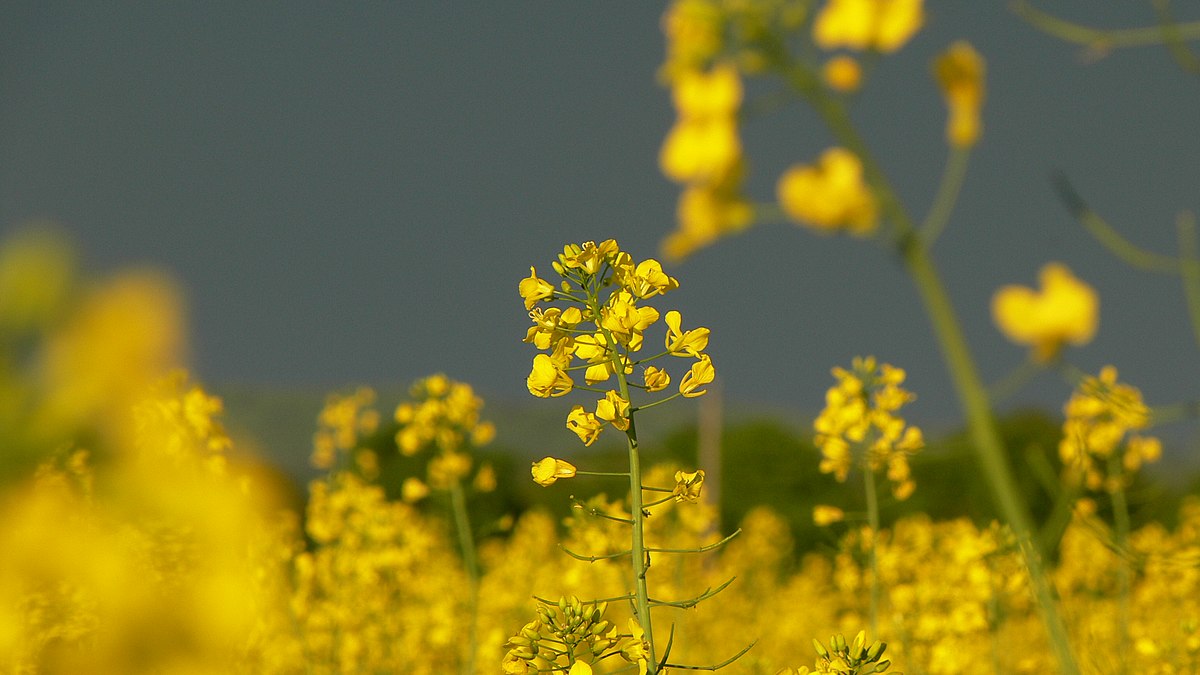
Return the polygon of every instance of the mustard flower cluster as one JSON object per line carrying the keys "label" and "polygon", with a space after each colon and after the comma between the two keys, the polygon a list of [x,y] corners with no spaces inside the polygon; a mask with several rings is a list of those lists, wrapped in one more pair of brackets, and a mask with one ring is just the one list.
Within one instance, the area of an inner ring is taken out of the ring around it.
{"label": "mustard flower cluster", "polygon": [[635,620],[629,619],[629,633],[622,633],[610,622],[603,618],[607,609],[607,603],[582,602],[576,597],[561,597],[557,605],[541,602],[537,606],[537,618],[526,625],[506,643],[507,652],[502,662],[502,672],[508,675],[522,675],[546,672],[562,672],[571,675],[593,675],[591,664],[619,654],[626,661],[636,665],[639,672],[645,673],[647,648],[642,630]]}
{"label": "mustard flower cluster", "polygon": [[377,398],[374,390],[363,386],[350,395],[330,394],[318,416],[318,428],[313,437],[313,451],[309,460],[314,467],[327,470],[332,469],[340,459],[365,457],[358,446],[361,437],[375,433],[379,426],[380,418],[378,411],[371,407]]}
{"label": "mustard flower cluster", "polygon": [[[677,280],[665,274],[657,261],[650,259],[637,263],[612,240],[567,246],[552,267],[564,279],[558,287],[537,276],[535,268],[518,286],[533,323],[524,340],[547,352],[536,355],[527,382],[528,390],[537,397],[561,397],[577,387],[575,379],[581,370],[586,390],[604,393],[592,411],[576,404],[567,415],[567,426],[586,445],[592,445],[606,424],[622,432],[629,432],[633,410],[629,394],[631,388],[653,393],[665,390],[672,382],[666,369],[648,363],[669,356],[692,360],[689,369],[680,377],[676,392],[650,405],[678,397],[701,397],[716,374],[707,350],[710,331],[706,328],[684,329],[680,312],[671,309],[663,318],[667,330],[661,351],[639,359],[646,330],[660,320],[660,311],[643,302],[679,287]],[[617,388],[604,390],[592,387],[615,377]],[[539,306],[556,302],[566,306]],[[640,365],[640,377],[632,376]]]}
{"label": "mustard flower cluster", "polygon": [[[432,452],[427,469],[428,485],[437,489],[445,489],[469,476],[473,463],[469,450],[485,446],[493,440],[496,432],[493,423],[481,419],[483,403],[469,384],[455,381],[442,374],[435,374],[414,383],[410,389],[411,400],[398,404],[394,412],[394,419],[398,426],[394,441],[403,455],[412,456],[427,450]],[[488,463],[478,467],[473,483],[477,491],[488,492],[495,488],[495,471]],[[410,495],[420,494],[421,487],[411,479],[407,487]]]}
{"label": "mustard flower cluster", "polygon": [[1123,488],[1144,462],[1155,462],[1162,454],[1161,442],[1155,437],[1135,433],[1149,425],[1150,413],[1137,388],[1119,382],[1116,368],[1110,365],[1102,368],[1099,376],[1086,376],[1064,406],[1063,437],[1058,448],[1065,467],[1082,478],[1088,489],[1110,491]]}
{"label": "mustard flower cluster", "polygon": [[865,471],[875,472],[885,469],[896,499],[906,499],[915,488],[907,458],[925,446],[920,428],[908,425],[896,412],[916,397],[900,386],[905,378],[905,371],[885,363],[878,366],[874,357],[855,357],[850,371],[835,366],[832,372],[838,383],[826,392],[826,405],[814,423],[816,445],[821,449],[823,457],[819,468],[822,473],[832,473],[840,481],[845,481],[858,455],[859,466]]}

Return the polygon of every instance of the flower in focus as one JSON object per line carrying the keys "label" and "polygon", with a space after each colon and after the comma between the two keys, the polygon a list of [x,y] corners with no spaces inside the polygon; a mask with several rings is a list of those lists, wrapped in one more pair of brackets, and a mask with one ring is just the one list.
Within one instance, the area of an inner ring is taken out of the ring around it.
{"label": "flower in focus", "polygon": [[815,166],[796,165],[786,171],[778,181],[777,194],[780,205],[788,217],[811,227],[822,233],[829,233],[845,230],[856,236],[865,236],[873,233],[878,224],[878,204],[874,195],[863,179],[863,166],[858,157],[848,150],[834,147],[826,151]]}
{"label": "flower in focus", "polygon": [[629,414],[630,404],[615,391],[606,392],[605,398],[598,401],[596,409],[595,417],[601,420],[609,422],[618,430],[625,431],[629,428]]}
{"label": "flower in focus", "polygon": [[813,24],[813,38],[817,45],[826,50],[844,47],[857,50],[873,50],[884,53],[896,52],[921,28],[924,21],[922,0],[829,0],[817,14]]}
{"label": "flower in focus", "polygon": [[586,412],[582,406],[576,405],[571,410],[567,417],[566,426],[579,437],[585,446],[589,446],[597,439],[603,428],[601,421],[592,413]]}
{"label": "flower in focus", "polygon": [[525,301],[526,310],[531,310],[537,302],[552,298],[554,294],[554,287],[546,281],[537,277],[535,268],[531,266],[531,276],[520,281],[519,288],[519,292],[521,296]]}
{"label": "flower in focus", "polygon": [[985,94],[984,82],[985,64],[983,57],[967,42],[959,41],[952,44],[934,63],[934,74],[946,100],[949,112],[946,130],[947,139],[951,146],[959,148],[971,147],[976,143],[981,132],[981,110]]}
{"label": "flower in focus", "polygon": [[546,457],[532,464],[531,472],[534,482],[545,487],[551,485],[560,479],[574,478],[577,470],[575,466],[563,460],[550,457]]}
{"label": "flower in focus", "polygon": [[[566,395],[576,386],[570,374],[582,370],[586,386],[617,379],[618,385],[607,391],[591,413],[578,404],[567,415],[566,426],[587,446],[595,442],[606,423],[625,433],[632,427],[632,413],[639,409],[628,397],[631,388],[653,393],[666,389],[673,379],[665,369],[648,363],[672,355],[696,360],[681,378],[678,393],[662,397],[651,405],[679,396],[693,397],[705,394],[703,387],[713,381],[715,373],[710,356],[704,353],[709,343],[709,328],[682,329],[680,312],[673,310],[666,312],[665,351],[648,357],[638,357],[645,343],[645,333],[659,321],[661,314],[649,301],[679,287],[679,281],[665,273],[657,259],[636,261],[611,239],[601,243],[567,244],[552,266],[563,279],[554,297],[567,306],[529,310],[533,323],[524,340],[546,353],[536,354],[526,383],[531,394],[542,398]],[[631,377],[637,364],[644,365],[641,383]]]}
{"label": "flower in focus", "polygon": [[673,495],[676,502],[688,501],[694,503],[699,500],[706,473],[702,470],[698,470],[693,472],[676,471],[675,476],[676,485],[673,490]]}
{"label": "flower in focus", "polygon": [[694,363],[691,368],[684,376],[679,385],[679,392],[686,397],[697,397],[705,394],[707,390],[700,390],[699,388],[712,382],[715,377],[715,371],[712,365],[710,357],[706,354],[702,354],[699,360]]}
{"label": "flower in focus", "polygon": [[527,385],[530,392],[536,396],[544,398],[564,395],[572,389],[575,384],[559,364],[554,361],[551,356],[544,354],[539,354],[534,357],[532,371],[527,379]]}
{"label": "flower in focus", "polygon": [[1082,345],[1090,342],[1096,332],[1098,323],[1099,299],[1094,289],[1074,276],[1066,266],[1059,263],[1049,263],[1042,268],[1039,274],[1042,290],[1038,292],[1026,287],[1012,285],[1003,287],[994,294],[992,301],[993,320],[1002,333],[1013,342],[1032,346],[1034,359],[1044,363],[1056,357],[1064,344]]}

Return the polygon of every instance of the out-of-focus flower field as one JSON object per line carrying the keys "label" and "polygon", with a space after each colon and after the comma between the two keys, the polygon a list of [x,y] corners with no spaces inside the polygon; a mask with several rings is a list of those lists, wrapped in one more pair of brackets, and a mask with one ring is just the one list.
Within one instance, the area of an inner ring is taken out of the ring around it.
{"label": "out-of-focus flower field", "polygon": [[[6,440],[0,521],[0,666],[6,672],[453,673],[470,657],[478,673],[498,673],[506,641],[535,615],[536,598],[609,598],[626,593],[627,563],[604,558],[586,563],[562,552],[600,556],[622,547],[622,525],[590,517],[590,509],[618,509],[626,495],[590,498],[564,517],[535,509],[477,530],[477,599],[447,509],[422,507],[457,484],[469,497],[496,489],[495,471],[467,452],[492,434],[471,387],[436,376],[417,384],[413,398],[380,410],[370,389],[332,396],[315,423],[313,461],[328,473],[309,484],[303,512],[287,506],[280,477],[233,446],[221,426],[222,404],[175,367],[186,347],[179,293],[164,276],[134,270],[101,280],[78,279],[62,241],[38,233],[11,238],[0,252],[0,321],[4,326],[2,432]],[[857,633],[867,622],[870,581],[866,527],[847,526],[835,547],[797,552],[787,520],[768,509],[756,509],[739,522],[741,533],[722,548],[651,567],[650,581],[662,596],[690,597],[737,579],[704,605],[662,611],[658,624],[673,631],[676,657],[714,663],[756,641],[732,672],[772,673],[814,660],[813,637]],[[894,667],[910,673],[1053,672],[1044,632],[1032,608],[1025,570],[1004,527],[915,515],[879,532],[875,550],[882,593],[878,627]],[[1127,549],[1114,550],[1110,528],[1082,506],[1066,529],[1051,573],[1069,629],[1087,672],[1108,672],[1124,658],[1132,672],[1192,673],[1200,667],[1200,501],[1189,500],[1173,529],[1152,523],[1131,532]],[[721,539],[711,501],[670,500],[648,509],[646,538],[661,548],[705,547]],[[396,456],[427,454],[427,473],[390,494],[378,480],[381,436]],[[672,484],[673,465],[649,468],[646,483]],[[1115,632],[1119,615],[1126,619],[1132,644],[1120,655]],[[605,617],[615,625],[625,624],[629,607],[613,601]],[[1126,565],[1132,571],[1127,606],[1120,606],[1119,579]],[[615,658],[603,672],[622,672],[630,664]],[[428,451],[438,434],[451,453]]]}
{"label": "out-of-focus flower field", "polygon": [[[982,135],[985,62],[965,41],[950,45],[931,70],[947,102],[948,170],[928,219],[918,225],[904,210],[845,113],[875,61],[901,48],[925,21],[921,0],[676,0],[663,17],[668,53],[660,74],[679,114],[659,153],[663,174],[681,186],[677,228],[663,239],[663,258],[674,261],[767,219],[786,220],[827,235],[849,234],[891,247],[917,285],[964,410],[966,438],[938,443],[966,446],[956,472],[928,482],[921,470],[928,439],[902,416],[918,394],[907,389],[905,369],[865,355],[831,369],[823,408],[798,451],[767,448],[703,465],[692,436],[681,453],[639,444],[637,425],[660,404],[707,395],[718,380],[703,319],[652,306],[681,284],[656,258],[635,258],[611,239],[567,244],[550,263],[513,282],[513,307],[532,319],[524,340],[538,351],[525,371],[530,394],[547,400],[590,391],[588,405],[564,405],[561,432],[591,447],[602,435],[623,437],[628,454],[545,457],[512,471],[512,455],[489,450],[498,426],[471,385],[434,372],[391,401],[366,388],[331,393],[313,419],[290,420],[313,428],[309,461],[319,477],[300,487],[226,431],[224,403],[186,372],[188,331],[181,293],[167,274],[134,268],[96,279],[85,275],[70,242],[52,229],[15,231],[0,247],[0,673],[155,673],[654,674],[720,670],[755,675],[1021,673],[1200,674],[1200,496],[1183,496],[1172,514],[1153,510],[1143,469],[1164,453],[1152,429],[1164,416],[1110,365],[1094,375],[1071,368],[1063,353],[1092,339],[1098,326],[1098,294],[1061,263],[1046,263],[1037,290],[1017,284],[996,290],[991,306],[996,327],[1030,356],[1006,387],[1041,369],[1057,369],[1072,388],[1048,438],[1020,443],[1002,435],[992,408],[1004,392],[982,386],[929,252],[950,217],[969,151]],[[739,139],[744,77],[776,77],[818,112],[840,144],[780,175],[775,204],[755,204],[743,191],[747,162]],[[1182,279],[1191,311],[1200,317],[1200,258],[1191,249],[1151,261]],[[772,494],[772,474],[795,462],[824,487]],[[1021,3],[1027,20],[1050,33],[1079,34]],[[1185,31],[1164,14],[1161,41],[1178,48]],[[977,488],[985,510],[945,509]],[[1073,201],[1074,214],[1095,230],[1099,216]],[[1126,254],[1132,245],[1105,229],[1104,243]],[[552,496],[535,508],[513,485]],[[1181,217],[1180,232],[1195,237],[1195,222]],[[1196,417],[1186,402],[1169,412]]]}

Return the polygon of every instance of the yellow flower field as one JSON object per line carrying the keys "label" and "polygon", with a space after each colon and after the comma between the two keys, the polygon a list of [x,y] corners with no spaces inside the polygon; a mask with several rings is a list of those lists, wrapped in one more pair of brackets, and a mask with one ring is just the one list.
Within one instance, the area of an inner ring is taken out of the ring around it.
{"label": "yellow flower field", "polygon": [[[950,44],[929,72],[945,98],[947,171],[926,219],[912,218],[847,112],[878,61],[902,49],[927,20],[922,0],[673,0],[662,17],[667,57],[659,72],[677,116],[658,153],[664,178],[680,185],[677,227],[664,235],[658,259],[602,236],[529,252],[529,277],[512,279],[512,312],[528,316],[529,361],[511,366],[539,407],[557,406],[558,430],[577,450],[512,467],[490,447],[507,420],[493,418],[473,385],[433,370],[394,401],[365,386],[331,393],[313,418],[290,421],[313,429],[310,463],[320,477],[300,487],[225,431],[223,402],[186,372],[188,333],[182,293],[166,274],[133,268],[102,279],[85,275],[69,240],[47,229],[16,232],[0,248],[0,673],[151,673],[650,674],[720,671],[756,675],[1021,673],[1200,674],[1200,495],[1186,496],[1169,518],[1142,514],[1145,467],[1164,455],[1155,427],[1170,415],[1197,417],[1194,403],[1158,408],[1112,364],[1093,374],[1070,365],[1070,348],[1090,342],[1098,331],[1100,296],[1063,263],[1046,262],[1038,290],[1016,284],[998,288],[990,305],[996,328],[1029,356],[1005,387],[986,388],[934,263],[933,244],[949,221],[968,156],[984,132],[985,58],[966,42]],[[662,407],[713,396],[722,370],[708,349],[724,340],[698,311],[673,309],[674,292],[689,282],[685,257],[770,220],[884,247],[912,277],[961,403],[972,477],[994,505],[995,518],[941,517],[915,507],[926,495],[966,490],[968,477],[919,478],[918,469],[937,443],[904,417],[919,400],[904,368],[867,354],[830,367],[828,380],[797,384],[825,394],[825,406],[803,432],[813,451],[789,462],[828,484],[827,491],[786,495],[789,508],[749,507],[737,523],[720,518],[727,501],[753,497],[714,487],[733,458],[708,466],[683,461],[642,440]],[[817,157],[800,157],[774,181],[774,194],[750,196],[742,124],[751,79],[772,80],[821,116],[835,142]],[[1062,374],[1065,392],[1049,460],[1005,441],[995,410],[1005,391],[1038,371]],[[1200,260],[1183,250],[1163,264],[1182,281],[1188,311],[1200,315]],[[1020,4],[1030,23],[1067,39],[1083,29]],[[1047,504],[1035,506],[1018,479],[1027,460]],[[1195,30],[1184,23],[1157,35],[1173,49]],[[556,506],[530,507],[515,482]],[[1132,245],[1116,236],[1103,242],[1123,256]],[[617,455],[596,450],[613,437],[621,442]]]}

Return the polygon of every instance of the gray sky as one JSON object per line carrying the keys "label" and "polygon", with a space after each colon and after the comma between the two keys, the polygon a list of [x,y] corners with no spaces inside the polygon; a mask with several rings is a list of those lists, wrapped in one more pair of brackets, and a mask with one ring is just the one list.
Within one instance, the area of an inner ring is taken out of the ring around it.
{"label": "gray sky", "polygon": [[[145,262],[173,271],[189,293],[195,369],[204,381],[331,387],[356,383],[396,384],[438,371],[475,384],[488,398],[530,400],[524,382],[534,350],[520,341],[528,324],[516,287],[532,263],[544,271],[563,243],[614,238],[637,258],[654,256],[672,221],[677,189],[657,173],[656,152],[674,114],[654,75],[663,53],[659,3],[495,2],[459,3],[74,3],[6,2],[0,29],[0,229],[48,218],[74,234],[94,272]],[[1111,362],[1155,404],[1196,397],[1199,365],[1177,280],[1131,271],[1114,260],[1069,217],[1048,186],[1052,170],[1066,170],[1084,196],[1132,240],[1156,251],[1174,251],[1176,212],[1200,209],[1199,80],[1180,73],[1162,47],[1122,51],[1097,62],[1023,24],[1000,2],[928,2],[929,26],[897,55],[884,59],[854,110],[857,121],[914,215],[925,214],[945,159],[943,103],[929,75],[929,61],[954,39],[967,38],[989,60],[985,129],[953,221],[934,252],[986,379],[996,380],[1023,361],[1024,351],[1000,338],[987,314],[991,293],[1005,282],[1032,285],[1043,262],[1062,260],[1102,294],[1101,329],[1094,343],[1069,355],[1089,372]],[[957,419],[955,399],[913,287],[892,257],[878,246],[772,224],[729,239],[668,270],[682,285],[660,308],[680,308],[687,324],[712,328],[711,352],[729,400],[816,412],[832,367],[867,352],[909,370],[913,418],[936,426]],[[812,160],[832,142],[812,114],[796,106],[745,126],[753,197],[769,200],[778,174],[792,162]],[[1058,13],[1113,27],[1154,22],[1147,2],[1045,2]],[[1058,409],[1069,390],[1046,375],[1016,401]]]}

